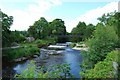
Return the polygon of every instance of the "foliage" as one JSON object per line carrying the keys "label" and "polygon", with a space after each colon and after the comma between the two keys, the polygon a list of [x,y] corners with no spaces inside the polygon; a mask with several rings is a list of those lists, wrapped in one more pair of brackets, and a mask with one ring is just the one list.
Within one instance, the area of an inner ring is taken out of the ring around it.
{"label": "foliage", "polygon": [[1,11],[0,10],[0,15],[2,15],[2,17],[0,17],[0,23],[2,23],[2,45],[3,47],[7,46],[11,46],[10,45],[12,41],[11,36],[10,26],[12,25],[13,21],[13,17],[11,16],[9,16]]}
{"label": "foliage", "polygon": [[117,44],[117,48],[118,47],[120,46],[120,12],[113,12],[105,14],[101,17],[97,19],[101,21],[101,23],[104,23],[102,24],[107,25],[114,26],[115,31],[118,36],[119,40]]}
{"label": "foliage", "polygon": [[118,61],[118,57],[120,57],[120,55],[119,55],[117,50],[115,51],[109,52],[107,55],[105,60],[103,61],[101,61],[94,65],[96,66],[92,69],[89,69],[84,72],[85,73],[81,72],[80,71],[80,75],[88,79],[89,78],[116,78],[117,76],[116,77],[116,72],[113,71],[115,70],[113,66],[113,62],[117,62],[118,64],[119,59]]}
{"label": "foliage", "polygon": [[19,31],[20,34],[26,37],[29,37],[28,31],[24,31],[26,30],[22,31]]}
{"label": "foliage", "polygon": [[[28,68],[23,71],[23,73],[19,74],[17,74],[16,73],[15,78],[65,78],[69,77],[69,78],[74,76],[71,74],[70,73],[70,67],[69,66],[70,64],[55,65],[52,65],[48,68],[44,67],[46,66],[41,66],[39,71],[39,69],[37,69],[36,65],[32,65],[28,64]],[[31,61],[30,63],[35,63],[35,61]]]}
{"label": "foliage", "polygon": [[65,39],[64,36],[63,37],[59,37],[60,35],[65,35],[66,33],[66,28],[64,24],[64,21],[61,19],[57,19],[53,20],[53,21],[49,23],[50,31],[49,30],[50,34],[49,32],[50,37],[54,37],[57,43],[58,42],[65,42],[66,41],[66,37]]}
{"label": "foliage", "polygon": [[21,47],[17,48],[12,48],[5,50],[1,51],[3,52],[3,55],[2,55],[4,59],[11,61],[15,60],[14,59],[27,56],[31,56],[35,54],[39,54],[40,51],[39,48],[35,47]]}
{"label": "foliage", "polygon": [[[88,78],[111,78],[109,77],[113,78],[114,76],[113,68],[112,63],[112,61],[114,61],[118,62],[114,59],[118,59],[116,57],[118,56],[117,53],[118,55],[117,51],[115,51],[111,52],[113,50],[116,48],[118,48],[120,44],[119,41],[120,35],[119,37],[118,31],[120,28],[120,27],[118,27],[120,23],[119,20],[118,16],[120,16],[120,13],[116,12],[118,13],[112,13],[105,15],[105,14],[100,18],[98,19],[102,22],[100,24],[99,22],[96,26],[92,36],[85,41],[85,44],[89,47],[88,51],[81,51],[81,52],[84,57],[83,64],[81,66],[83,70],[83,73],[81,73],[82,76]],[[109,53],[110,51],[111,53]],[[112,60],[113,59],[115,60]]]}
{"label": "foliage", "polygon": [[47,29],[48,30],[49,29],[47,20],[43,17],[42,17],[37,21],[33,24],[33,25],[29,27],[28,31],[30,35],[36,39],[43,39],[47,37],[48,33]]}
{"label": "foliage", "polygon": [[42,17],[37,21],[36,21],[33,25],[29,27],[28,31],[30,35],[36,39],[46,39],[46,40],[52,37],[56,38],[54,40],[54,41],[59,42],[65,41],[65,39],[57,37],[59,36],[57,35],[65,35],[66,33],[66,28],[64,24],[64,20],[63,22],[62,19],[56,19],[51,22],[48,23],[46,19],[43,17]]}
{"label": "foliage", "polygon": [[76,46],[76,43],[74,43],[70,45],[70,48],[72,48]]}
{"label": "foliage", "polygon": [[1,11],[0,10],[0,15],[2,15],[2,17],[0,19],[0,23],[2,23],[2,45],[3,47],[7,47],[13,45],[11,43],[15,42],[19,43],[25,40],[25,38],[21,33],[20,35],[19,31],[14,30],[16,31],[11,31],[10,28],[11,24],[12,26],[13,21],[13,17],[11,16],[9,16]]}
{"label": "foliage", "polygon": [[107,52],[108,52],[112,51],[115,47],[118,40],[118,37],[113,27],[111,26],[109,26],[97,25],[96,29],[93,34],[93,37],[87,41],[87,45],[89,48],[89,49],[88,53],[86,57],[91,61],[93,61],[93,63],[97,63],[97,62],[105,59],[106,53]]}
{"label": "foliage", "polygon": [[[78,42],[78,41],[82,41],[82,37],[84,36],[84,32],[86,27],[86,24],[83,22],[79,22],[77,26],[76,27],[72,29],[71,34],[76,35],[77,35],[76,38],[73,38],[73,41]],[[78,35],[79,35],[79,36],[78,37]]]}
{"label": "foliage", "polygon": [[[73,36],[72,41],[79,42],[79,41],[82,41],[88,38],[92,35],[92,33],[94,30],[95,29],[95,26],[93,24],[86,25],[84,22],[79,22],[78,25],[75,28],[72,29],[71,34],[75,36]],[[76,37],[75,37],[76,36]],[[74,37],[75,37],[75,38]]]}
{"label": "foliage", "polygon": [[38,47],[43,47],[47,46],[51,44],[55,44],[57,42],[53,41],[50,41],[37,39],[34,43],[37,44]]}
{"label": "foliage", "polygon": [[11,36],[12,34],[11,38],[12,38],[14,42],[20,43],[24,41],[25,41],[26,38],[24,38],[26,37],[21,34],[20,33],[19,31],[15,30],[16,31],[11,31]]}
{"label": "foliage", "polygon": [[19,43],[16,42],[14,42],[10,44],[12,45],[10,46],[15,46]]}
{"label": "foliage", "polygon": [[88,24],[86,27],[85,32],[84,30],[84,35],[83,40],[85,40],[91,37],[92,34],[93,36],[93,31],[95,30],[95,26],[92,24]]}

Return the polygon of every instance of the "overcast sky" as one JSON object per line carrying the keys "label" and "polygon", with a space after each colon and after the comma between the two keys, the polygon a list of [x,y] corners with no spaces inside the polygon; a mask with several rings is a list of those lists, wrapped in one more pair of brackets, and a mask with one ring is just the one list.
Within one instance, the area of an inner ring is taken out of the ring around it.
{"label": "overcast sky", "polygon": [[45,17],[45,19],[49,22],[57,18],[63,19],[61,20],[65,21],[65,25],[68,32],[70,32],[74,26],[75,27],[78,23],[79,21],[83,21],[87,24],[93,23],[92,24],[96,25],[98,21],[97,22],[97,18],[102,16],[105,13],[114,12],[115,10],[118,11],[118,0],[113,0],[116,2],[114,2],[111,0],[0,0],[0,8],[2,11],[10,16],[12,16],[14,17],[14,21],[12,27],[11,25],[11,30],[27,30],[29,27],[31,25],[41,17]]}

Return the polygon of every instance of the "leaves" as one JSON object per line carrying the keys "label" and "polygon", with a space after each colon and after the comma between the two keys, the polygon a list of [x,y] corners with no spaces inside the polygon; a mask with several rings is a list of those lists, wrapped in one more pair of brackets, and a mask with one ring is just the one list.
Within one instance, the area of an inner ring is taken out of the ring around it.
{"label": "leaves", "polygon": [[114,73],[115,68],[114,70],[113,65],[112,61],[113,62],[114,61],[118,62],[118,60],[116,61],[115,59],[117,58],[114,56],[118,56],[118,51],[116,50],[117,51],[113,51],[109,53],[108,54],[105,60],[103,61],[101,61],[94,65],[96,66],[92,69],[86,70],[86,73],[80,72],[80,75],[85,77],[86,78],[114,78],[116,74],[117,73]]}
{"label": "leaves", "polygon": [[[40,70],[36,69],[36,67],[37,66],[33,65],[28,64],[28,68],[23,71],[24,72],[19,75],[17,74],[14,76],[17,78],[62,78],[73,77],[73,76],[70,72],[70,67],[69,66],[70,64],[55,65],[51,65],[48,70],[44,65],[44,67],[42,66]],[[31,61],[30,63],[35,63],[35,61]],[[47,70],[46,72],[42,72],[46,70]]]}

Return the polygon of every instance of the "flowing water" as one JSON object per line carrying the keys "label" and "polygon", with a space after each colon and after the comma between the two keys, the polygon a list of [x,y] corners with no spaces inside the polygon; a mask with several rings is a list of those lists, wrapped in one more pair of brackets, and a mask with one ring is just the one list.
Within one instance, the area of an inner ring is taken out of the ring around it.
{"label": "flowing water", "polygon": [[80,63],[81,65],[82,60],[82,56],[80,55],[80,51],[78,50],[70,49],[68,46],[65,50],[61,50],[57,52],[63,55],[49,55],[49,58],[45,59],[46,60],[41,60],[40,57],[34,58],[33,59],[17,63],[13,63],[7,64],[7,68],[6,66],[2,68],[4,69],[2,70],[3,74],[3,77],[9,77],[7,76],[12,77],[14,76],[14,74],[18,73],[18,74],[22,72],[22,70],[26,69],[28,66],[26,65],[30,64],[30,62],[31,60],[35,60],[37,62],[33,65],[41,66],[45,66],[54,65],[67,63],[70,64],[71,71],[69,72],[72,73],[76,78],[80,78],[79,71],[80,73],[81,69],[79,65]]}

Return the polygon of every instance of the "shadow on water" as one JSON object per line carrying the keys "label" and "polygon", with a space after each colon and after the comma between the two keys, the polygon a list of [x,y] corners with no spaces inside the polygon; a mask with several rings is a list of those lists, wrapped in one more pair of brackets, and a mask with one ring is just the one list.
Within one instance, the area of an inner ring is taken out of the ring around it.
{"label": "shadow on water", "polygon": [[[80,73],[80,66],[79,65],[82,61],[82,56],[80,55],[80,51],[78,50],[71,49],[69,48],[64,49],[66,50],[61,50],[57,52],[62,54],[64,55],[50,55],[48,56],[50,57],[45,60],[41,60],[40,57],[39,57],[29,60],[19,63],[10,64],[12,65],[10,67],[10,65],[3,69],[3,71],[4,75],[11,76],[9,74],[15,75],[14,74],[18,73],[18,74],[22,72],[22,70],[28,69],[27,68],[28,66],[26,65],[30,64],[30,62],[31,60],[35,60],[37,63],[34,65],[40,66],[44,66],[55,65],[60,64],[58,65],[63,64],[65,63],[70,64],[71,71],[70,71],[76,78],[80,78],[79,71]],[[10,73],[7,73],[8,72]]]}

